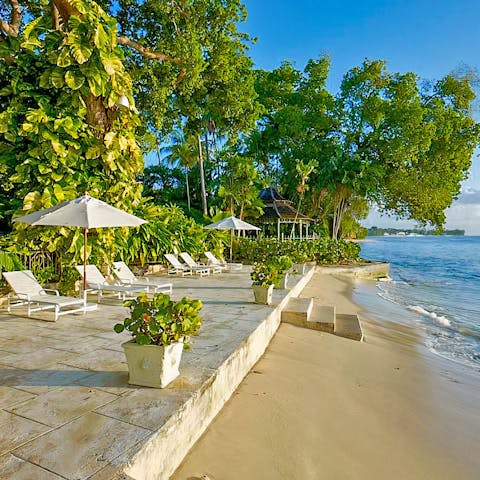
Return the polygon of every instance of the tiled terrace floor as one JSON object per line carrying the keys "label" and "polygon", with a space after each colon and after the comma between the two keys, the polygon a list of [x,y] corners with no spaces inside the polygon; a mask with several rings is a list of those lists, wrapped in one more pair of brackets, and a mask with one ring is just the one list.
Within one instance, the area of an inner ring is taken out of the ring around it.
{"label": "tiled terrace floor", "polygon": [[[164,390],[132,386],[127,383],[128,374],[121,343],[128,339],[128,334],[117,335],[112,329],[113,325],[124,318],[127,311],[115,297],[105,297],[97,311],[63,316],[53,323],[44,319],[53,319],[53,312],[36,312],[29,320],[19,307],[9,315],[4,307],[0,312],[0,478],[20,480],[87,479],[96,480],[113,478],[150,436],[161,427],[172,414],[211,377],[213,372],[222,364],[271,312],[273,308],[254,304],[248,269],[240,273],[223,274],[202,278],[171,278],[174,285],[174,299],[186,296],[203,300],[203,326],[191,349],[184,352],[180,369],[181,375]],[[276,303],[288,292],[280,290],[275,293]]]}

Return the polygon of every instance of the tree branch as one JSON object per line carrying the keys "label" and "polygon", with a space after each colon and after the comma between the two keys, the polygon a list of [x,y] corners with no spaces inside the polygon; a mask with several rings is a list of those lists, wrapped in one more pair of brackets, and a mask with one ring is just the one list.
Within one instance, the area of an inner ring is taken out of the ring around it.
{"label": "tree branch", "polygon": [[181,59],[169,56],[169,55],[153,52],[147,47],[145,47],[139,43],[132,40],[128,37],[124,35],[117,37],[117,43],[132,48],[140,53],[145,57],[160,61],[166,61],[171,62],[177,64],[181,64]]}
{"label": "tree branch", "polygon": [[53,0],[53,3],[56,8],[62,19],[64,24],[67,25],[69,20],[70,16],[74,15],[80,18],[83,16],[68,0]]}
{"label": "tree branch", "polygon": [[21,23],[22,18],[22,14],[20,6],[18,0],[9,0],[9,2],[12,7],[10,23],[0,20],[0,27],[8,36],[12,36],[14,37],[18,36],[19,30]]}

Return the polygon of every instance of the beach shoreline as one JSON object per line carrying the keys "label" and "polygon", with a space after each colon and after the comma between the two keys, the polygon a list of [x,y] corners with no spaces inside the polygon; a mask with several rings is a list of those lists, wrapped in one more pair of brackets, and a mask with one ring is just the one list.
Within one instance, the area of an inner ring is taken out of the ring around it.
{"label": "beach shoreline", "polygon": [[190,452],[171,479],[191,480],[206,475],[212,480],[261,479],[382,479],[386,478],[417,479],[477,479],[480,463],[473,446],[480,444],[480,424],[477,401],[480,396],[480,378],[476,372],[431,353],[423,344],[415,329],[385,318],[381,321],[365,317],[365,311],[353,301],[354,290],[362,289],[368,281],[316,273],[301,295],[318,298],[322,304],[335,304],[338,313],[360,313],[366,341],[361,343],[289,325],[281,325],[265,354],[244,380],[233,396]]}

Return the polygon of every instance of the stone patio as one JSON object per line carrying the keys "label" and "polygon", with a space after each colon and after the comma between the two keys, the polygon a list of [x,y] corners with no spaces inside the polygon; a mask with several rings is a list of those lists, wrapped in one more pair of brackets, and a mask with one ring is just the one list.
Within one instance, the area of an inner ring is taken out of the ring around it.
{"label": "stone patio", "polygon": [[88,313],[67,315],[54,322],[52,312],[37,312],[29,319],[19,307],[9,315],[4,308],[0,312],[0,478],[20,480],[86,479],[101,480],[120,478],[149,479],[167,479],[230,396],[246,374],[263,353],[280,322],[280,312],[290,296],[297,296],[314,271],[292,279],[293,289],[274,291],[274,306],[254,305],[248,268],[242,272],[203,277],[170,278],[174,285],[174,299],[186,296],[203,300],[203,325],[190,350],[184,351],[180,369],[181,375],[164,390],[129,385],[127,367],[121,344],[129,338],[127,332],[119,335],[112,330],[114,324],[123,319],[127,311],[115,297],[105,297],[97,310]]}

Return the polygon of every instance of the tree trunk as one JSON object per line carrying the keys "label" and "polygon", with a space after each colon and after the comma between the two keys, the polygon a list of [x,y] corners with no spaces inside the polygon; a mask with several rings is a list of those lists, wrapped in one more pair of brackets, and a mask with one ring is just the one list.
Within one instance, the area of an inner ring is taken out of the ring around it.
{"label": "tree trunk", "polygon": [[191,207],[190,195],[189,188],[189,182],[188,171],[188,167],[185,167],[186,186],[187,202],[188,211],[190,211]]}
{"label": "tree trunk", "polygon": [[201,182],[201,186],[202,206],[203,213],[206,217],[208,215],[208,211],[206,194],[205,181],[204,170],[203,157],[201,141],[200,135],[198,136],[199,158],[200,178]]}
{"label": "tree trunk", "polygon": [[346,199],[341,199],[338,203],[334,208],[334,212],[332,230],[332,239],[337,241],[340,229],[343,216],[348,206],[348,203]]}

